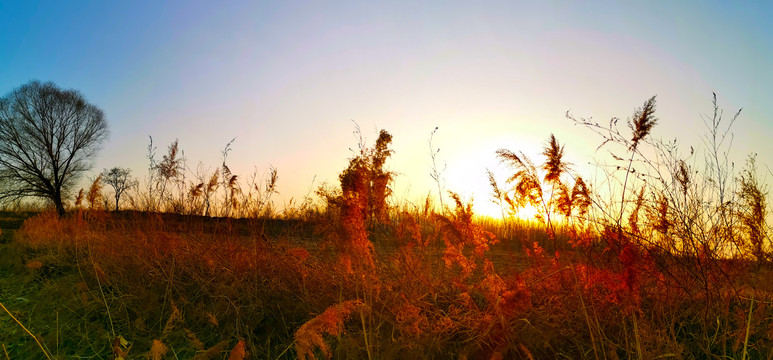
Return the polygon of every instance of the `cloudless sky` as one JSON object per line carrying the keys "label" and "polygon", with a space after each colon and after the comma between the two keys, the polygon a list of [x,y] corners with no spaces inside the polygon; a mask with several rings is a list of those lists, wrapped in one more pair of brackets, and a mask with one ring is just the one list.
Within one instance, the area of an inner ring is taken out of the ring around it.
{"label": "cloudless sky", "polygon": [[52,81],[61,87],[76,89],[107,114],[112,135],[95,161],[95,171],[115,166],[130,167],[140,180],[147,175],[146,149],[151,135],[160,155],[177,138],[193,171],[200,161],[211,170],[220,165],[222,148],[236,137],[228,160],[234,172],[246,178],[256,169],[260,177],[271,164],[280,171],[278,204],[300,198],[324,181],[333,185],[357,144],[352,132],[356,121],[370,144],[382,127],[394,135],[394,155],[387,166],[398,173],[395,194],[398,200],[416,200],[434,189],[428,140],[433,128],[440,127],[433,140],[450,189],[475,198],[476,208],[485,207],[489,197],[485,167],[506,176],[493,155],[497,148],[526,151],[537,159],[546,138],[554,132],[579,172],[594,157],[606,156],[594,151],[601,139],[565,119],[565,112],[603,122],[614,116],[626,119],[650,96],[657,95],[658,126],[652,131],[655,138],[679,138],[684,147],[699,145],[705,129],[701,115],[711,114],[711,93],[715,91],[728,119],[742,106],[744,112],[734,126],[733,160],[740,163],[751,152],[759,153],[758,162],[766,174],[773,165],[773,44],[772,7],[766,2],[681,1],[677,2],[478,1],[302,2],[230,1],[226,2],[180,1],[0,1],[0,93],[5,94],[30,80]]}

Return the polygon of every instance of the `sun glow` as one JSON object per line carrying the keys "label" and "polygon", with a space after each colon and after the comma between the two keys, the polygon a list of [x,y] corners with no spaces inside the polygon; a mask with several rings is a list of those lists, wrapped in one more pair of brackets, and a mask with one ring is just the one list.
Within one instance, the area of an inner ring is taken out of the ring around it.
{"label": "sun glow", "polygon": [[[478,166],[482,169],[480,172],[470,171],[462,171],[453,173],[454,178],[449,178],[448,189],[461,195],[463,201],[467,202],[472,201],[473,206],[473,210],[476,215],[487,217],[494,219],[511,218],[513,217],[525,220],[536,220],[536,216],[539,212],[533,206],[527,205],[517,208],[513,214],[509,205],[503,202],[501,205],[494,201],[492,193],[493,189],[489,182],[485,171],[486,167],[482,167],[479,163]],[[497,179],[498,185],[502,190],[509,189],[510,185]],[[475,168],[471,164],[467,163],[468,167],[461,168]]]}
{"label": "sun glow", "polygon": [[537,216],[539,212],[538,213],[537,209],[530,205],[526,205],[516,210],[515,217],[525,220],[537,220]]}
{"label": "sun glow", "polygon": [[488,199],[480,198],[476,196],[473,206],[473,210],[476,215],[487,217],[500,220],[503,218],[516,218],[524,220],[537,220],[538,210],[529,205],[516,209],[515,213],[511,212],[507,204],[501,207]]}
{"label": "sun glow", "polygon": [[[451,191],[459,194],[465,203],[472,201],[474,214],[494,219],[511,218],[517,218],[525,220],[536,220],[537,210],[529,205],[517,208],[514,214],[507,203],[500,204],[494,201],[493,190],[486,171],[492,172],[499,188],[503,191],[511,189],[511,185],[505,182],[510,170],[503,167],[496,157],[496,150],[502,146],[498,144],[505,142],[501,141],[482,142],[463,149],[453,147],[446,152],[443,161],[447,161],[447,169],[444,174],[446,191]],[[445,200],[449,200],[446,195]]]}

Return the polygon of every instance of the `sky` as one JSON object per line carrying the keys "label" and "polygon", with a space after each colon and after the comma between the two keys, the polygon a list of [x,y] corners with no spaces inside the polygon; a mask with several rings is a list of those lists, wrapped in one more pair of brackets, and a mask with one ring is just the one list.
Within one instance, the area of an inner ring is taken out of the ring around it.
{"label": "sky", "polygon": [[322,183],[335,184],[358,142],[353,133],[356,123],[370,144],[382,128],[392,133],[394,154],[386,166],[397,173],[394,196],[397,202],[416,201],[437,188],[431,177],[430,134],[437,127],[433,142],[447,188],[475,200],[475,209],[490,210],[486,167],[503,179],[509,172],[496,161],[496,149],[522,150],[538,161],[542,146],[552,132],[566,148],[567,158],[580,173],[605,153],[595,152],[601,138],[566,119],[566,113],[603,122],[615,116],[625,120],[650,97],[657,94],[658,124],[651,134],[656,138],[677,139],[686,147],[700,144],[705,130],[702,116],[712,113],[711,97],[715,91],[728,119],[741,107],[742,114],[732,129],[735,135],[730,159],[740,163],[750,153],[758,153],[758,163],[769,176],[773,160],[773,68],[773,26],[769,26],[773,8],[766,2],[681,1],[677,2],[478,1],[300,2],[229,1],[225,2],[181,1],[0,1],[0,94],[5,94],[31,80],[51,81],[65,89],[76,89],[106,113],[111,133],[95,161],[94,174],[107,167],[129,167],[140,180],[147,176],[146,148],[151,135],[160,155],[177,138],[190,168],[216,168],[222,161],[222,149],[234,138],[228,162],[234,173],[248,178],[255,170],[260,177],[273,165],[279,172],[277,205],[300,199]]}

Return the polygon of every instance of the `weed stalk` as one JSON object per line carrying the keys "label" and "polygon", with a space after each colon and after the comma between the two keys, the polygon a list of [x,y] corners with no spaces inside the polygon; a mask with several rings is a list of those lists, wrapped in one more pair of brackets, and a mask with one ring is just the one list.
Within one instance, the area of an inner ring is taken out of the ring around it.
{"label": "weed stalk", "polygon": [[748,342],[750,330],[752,314],[753,312],[754,294],[752,294],[748,316],[747,318],[745,334],[743,351],[742,358],[742,360],[744,360],[747,358],[748,348]]}
{"label": "weed stalk", "polygon": [[[46,357],[46,358],[50,360],[51,358],[48,353],[42,345],[37,337],[30,332],[0,301],[0,307],[2,307],[5,312],[19,325],[23,328],[23,330],[32,337],[43,352]],[[8,354],[3,343],[3,348],[6,353],[7,358]]]}

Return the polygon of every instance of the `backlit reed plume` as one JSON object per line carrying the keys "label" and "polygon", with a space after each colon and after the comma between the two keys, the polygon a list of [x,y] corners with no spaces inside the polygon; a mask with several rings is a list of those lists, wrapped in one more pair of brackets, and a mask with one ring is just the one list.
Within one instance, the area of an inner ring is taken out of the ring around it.
{"label": "backlit reed plume", "polygon": [[86,196],[87,201],[90,209],[94,209],[99,207],[100,203],[102,197],[101,192],[103,186],[102,181],[102,176],[103,175],[99,174],[92,183]]}
{"label": "backlit reed plume", "polygon": [[515,196],[513,200],[515,206],[523,206],[528,204],[539,206],[543,194],[536,168],[529,158],[522,153],[518,154],[506,149],[499,149],[496,153],[499,160],[514,169],[515,173],[508,178],[506,182],[511,184],[515,184],[514,188]]}
{"label": "backlit reed plume", "polygon": [[552,133],[542,153],[546,158],[546,160],[542,167],[546,172],[544,179],[548,183],[552,183],[554,184],[560,180],[561,175],[569,170],[570,164],[563,161],[564,150],[564,146],[559,145],[554,135]]}
{"label": "backlit reed plume", "polygon": [[517,154],[509,150],[501,149],[497,151],[497,157],[516,172],[506,180],[509,184],[515,184],[512,190],[514,194],[513,199],[505,192],[503,197],[515,214],[515,208],[529,205],[538,210],[537,218],[545,222],[550,237],[554,237],[555,229],[552,219],[553,213],[557,211],[567,216],[571,214],[575,198],[583,216],[590,204],[589,191],[582,180],[576,183],[571,193],[567,184],[562,183],[561,179],[570,169],[571,164],[563,160],[564,152],[564,147],[560,145],[552,133],[541,153],[545,156],[545,161],[541,167],[545,173],[541,180],[537,167],[523,153]]}
{"label": "backlit reed plume", "polygon": [[645,102],[643,106],[634,112],[633,120],[628,121],[628,125],[632,132],[632,138],[628,149],[631,151],[631,155],[623,184],[620,213],[617,219],[618,228],[622,230],[621,222],[625,211],[625,200],[629,176],[631,172],[632,164],[640,142],[646,137],[657,122],[657,118],[654,116],[655,108],[655,95]]}
{"label": "backlit reed plume", "polygon": [[657,118],[654,116],[655,108],[655,95],[645,102],[643,106],[635,112],[633,120],[628,123],[629,127],[632,131],[633,135],[629,149],[633,151],[637,148],[640,141],[649,134],[651,130],[657,122]]}
{"label": "backlit reed plume", "polygon": [[75,199],[75,206],[76,208],[80,208],[82,204],[84,197],[84,190],[85,189],[81,188],[78,193]]}

